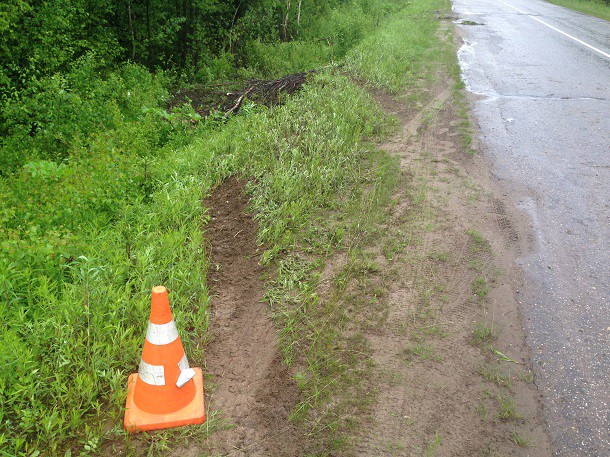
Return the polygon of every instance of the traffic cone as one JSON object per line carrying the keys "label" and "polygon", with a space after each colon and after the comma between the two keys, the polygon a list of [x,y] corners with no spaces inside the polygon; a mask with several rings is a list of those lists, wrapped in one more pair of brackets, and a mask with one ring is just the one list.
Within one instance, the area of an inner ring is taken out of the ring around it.
{"label": "traffic cone", "polygon": [[124,428],[129,432],[161,429],[203,423],[205,419],[203,388],[203,375],[200,368],[190,368],[171,313],[167,290],[163,285],[152,288],[151,312],[145,341],[138,373],[131,374],[128,381],[128,391],[124,421]]}

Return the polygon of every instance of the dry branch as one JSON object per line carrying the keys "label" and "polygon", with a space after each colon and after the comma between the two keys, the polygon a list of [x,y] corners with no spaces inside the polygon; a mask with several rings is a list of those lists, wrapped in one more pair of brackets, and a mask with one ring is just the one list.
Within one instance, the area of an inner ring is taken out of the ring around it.
{"label": "dry branch", "polygon": [[[281,78],[270,80],[251,80],[241,84],[235,82],[221,83],[204,86],[198,86],[188,89],[183,89],[176,94],[170,102],[170,109],[185,103],[190,103],[198,114],[206,117],[213,110],[223,111],[227,117],[238,112],[246,98],[250,99],[254,102],[268,106],[275,106],[281,103],[282,95],[285,94],[289,95],[300,89],[310,75],[316,72],[315,69],[310,71],[297,73],[288,75]],[[241,85],[243,88],[220,92],[219,87],[235,88]]]}

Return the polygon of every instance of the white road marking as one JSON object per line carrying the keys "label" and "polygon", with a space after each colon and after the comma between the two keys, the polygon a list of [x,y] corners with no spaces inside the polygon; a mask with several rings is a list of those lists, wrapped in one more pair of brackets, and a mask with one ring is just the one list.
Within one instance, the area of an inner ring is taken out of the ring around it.
{"label": "white road marking", "polygon": [[584,46],[585,46],[597,52],[610,60],[610,54],[607,53],[579,39],[559,29],[536,17],[527,12],[520,9],[501,0],[497,1],[523,14],[540,23],[573,40]]}

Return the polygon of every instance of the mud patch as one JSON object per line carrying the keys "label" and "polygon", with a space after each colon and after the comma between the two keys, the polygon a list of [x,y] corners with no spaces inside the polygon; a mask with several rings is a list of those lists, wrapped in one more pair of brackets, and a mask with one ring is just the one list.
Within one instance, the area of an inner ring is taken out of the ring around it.
{"label": "mud patch", "polygon": [[206,398],[209,420],[223,420],[227,425],[224,429],[212,435],[206,443],[208,452],[234,456],[241,455],[300,455],[300,436],[296,427],[287,420],[298,399],[299,391],[289,371],[281,362],[281,355],[278,350],[276,329],[262,300],[264,289],[261,279],[262,269],[258,264],[259,252],[256,241],[258,226],[247,212],[247,199],[244,193],[245,183],[232,177],[220,185],[203,204],[210,209],[211,219],[205,230],[211,256],[211,266],[207,281],[213,294],[207,346],[205,350],[206,374],[209,378],[206,385]]}

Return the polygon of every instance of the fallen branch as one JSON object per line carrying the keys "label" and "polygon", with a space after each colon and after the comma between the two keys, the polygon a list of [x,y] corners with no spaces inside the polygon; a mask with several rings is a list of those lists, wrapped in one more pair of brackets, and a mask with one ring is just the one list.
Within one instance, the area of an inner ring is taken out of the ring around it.
{"label": "fallen branch", "polygon": [[256,86],[252,86],[246,90],[238,99],[235,105],[225,113],[224,117],[227,118],[229,115],[234,114],[239,110],[244,99],[254,88]]}
{"label": "fallen branch", "polygon": [[[287,75],[281,78],[270,80],[252,80],[240,83],[234,82],[213,84],[196,86],[188,89],[183,89],[174,96],[169,105],[170,109],[188,102],[198,114],[205,117],[209,115],[211,111],[216,110],[224,112],[224,118],[237,113],[241,108],[245,99],[248,98],[257,103],[267,106],[275,106],[281,103],[282,94],[290,95],[300,89],[310,75],[317,71],[315,70]],[[217,90],[222,87],[232,88],[228,91]],[[245,85],[245,89],[235,89],[240,84]]]}

